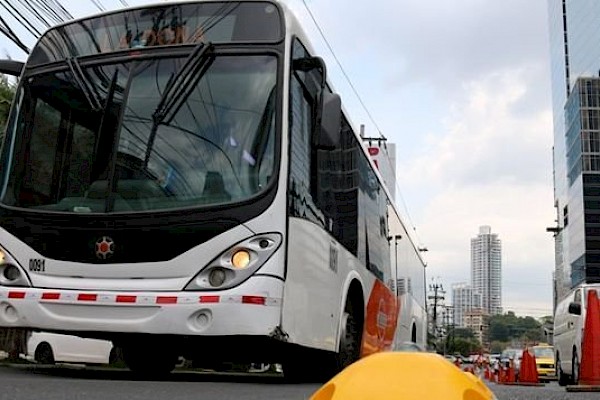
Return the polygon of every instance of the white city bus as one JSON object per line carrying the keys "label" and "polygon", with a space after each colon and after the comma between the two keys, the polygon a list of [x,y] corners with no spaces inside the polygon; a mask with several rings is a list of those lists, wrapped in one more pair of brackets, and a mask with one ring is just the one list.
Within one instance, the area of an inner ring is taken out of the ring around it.
{"label": "white city bus", "polygon": [[[393,205],[386,187],[326,79],[325,63],[315,55],[298,21],[284,5],[271,1],[168,2],[107,13],[53,27],[35,44],[21,74],[0,155],[0,327],[20,327],[108,340],[121,348],[128,367],[143,374],[171,372],[180,355],[202,364],[220,361],[281,362],[288,377],[327,376],[366,354],[393,349],[395,344],[410,340],[424,346],[426,338],[424,263]],[[403,293],[396,293],[395,279],[405,283]]]}

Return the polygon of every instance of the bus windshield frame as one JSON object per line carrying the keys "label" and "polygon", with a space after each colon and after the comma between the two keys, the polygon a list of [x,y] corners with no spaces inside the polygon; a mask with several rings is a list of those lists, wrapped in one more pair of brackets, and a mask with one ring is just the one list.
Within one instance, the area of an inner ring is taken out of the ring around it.
{"label": "bus windshield frame", "polygon": [[[281,154],[282,61],[283,43],[267,44],[260,42],[240,45],[201,43],[193,45],[151,46],[138,49],[134,52],[115,52],[78,57],[69,57],[49,65],[27,65],[17,93],[1,156],[4,173],[0,178],[0,205],[35,211],[86,214],[153,212],[202,207],[228,207],[250,202],[273,186],[279,173]],[[160,107],[169,103],[167,115],[163,115]],[[262,1],[249,4],[270,4]],[[174,84],[179,78],[184,84]]]}
{"label": "bus windshield frame", "polygon": [[28,68],[55,62],[60,62],[71,57],[83,57],[123,51],[127,52],[156,47],[171,47],[209,42],[217,44],[242,44],[253,43],[275,44],[283,42],[285,29],[281,10],[277,4],[266,1],[210,2],[196,2],[174,3],[127,9],[78,20],[54,27],[45,33],[32,50],[27,63]]}

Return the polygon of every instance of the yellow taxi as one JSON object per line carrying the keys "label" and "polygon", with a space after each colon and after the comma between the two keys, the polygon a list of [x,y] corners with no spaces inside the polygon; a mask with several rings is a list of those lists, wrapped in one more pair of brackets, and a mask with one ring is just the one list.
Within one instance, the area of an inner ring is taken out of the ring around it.
{"label": "yellow taxi", "polygon": [[533,354],[535,355],[536,364],[539,380],[541,381],[556,380],[556,372],[554,356],[554,350],[553,346],[549,345],[538,345],[532,347]]}

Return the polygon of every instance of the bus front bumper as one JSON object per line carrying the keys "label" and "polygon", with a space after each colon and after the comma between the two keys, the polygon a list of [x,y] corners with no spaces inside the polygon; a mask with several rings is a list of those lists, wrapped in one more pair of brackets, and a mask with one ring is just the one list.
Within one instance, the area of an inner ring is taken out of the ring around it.
{"label": "bus front bumper", "polygon": [[269,335],[280,323],[282,299],[258,294],[179,292],[123,292],[60,290],[28,288],[16,288],[0,287],[0,327],[16,327],[65,332],[134,333],[186,335]]}

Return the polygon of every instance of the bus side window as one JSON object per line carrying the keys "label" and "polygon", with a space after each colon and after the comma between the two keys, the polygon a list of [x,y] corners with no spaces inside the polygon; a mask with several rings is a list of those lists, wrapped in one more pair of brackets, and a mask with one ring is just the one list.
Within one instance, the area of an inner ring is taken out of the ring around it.
{"label": "bus side window", "polygon": [[[311,177],[312,152],[311,145],[311,140],[313,133],[315,116],[313,99],[303,81],[305,74],[301,71],[292,71],[290,86],[290,110],[289,117],[291,148],[290,161],[290,188],[289,199],[290,215],[303,218],[325,228],[327,224],[323,215],[317,206],[315,196],[316,192]],[[307,57],[306,50],[297,39],[294,43],[293,57],[297,59]]]}
{"label": "bus side window", "polygon": [[573,301],[580,304],[581,302],[581,290],[579,289],[577,290],[576,290]]}

